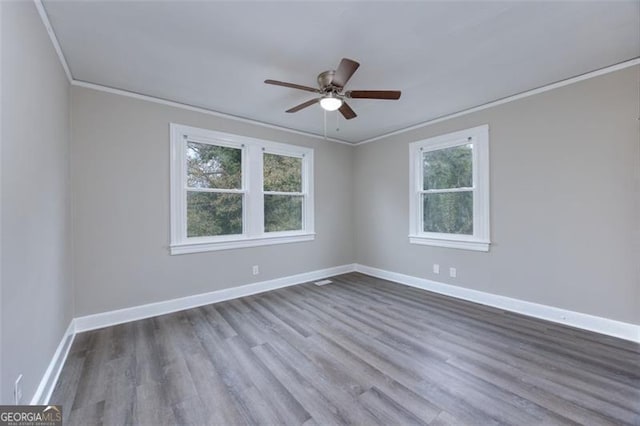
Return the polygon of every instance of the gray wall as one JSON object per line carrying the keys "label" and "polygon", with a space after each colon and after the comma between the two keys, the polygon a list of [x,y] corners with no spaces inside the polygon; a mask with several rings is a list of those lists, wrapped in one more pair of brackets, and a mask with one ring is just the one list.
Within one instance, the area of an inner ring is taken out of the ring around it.
{"label": "gray wall", "polygon": [[[72,90],[72,174],[74,245],[74,281],[76,285],[76,311],[79,316],[176,298],[350,263],[354,261],[351,188],[352,184],[353,147],[199,113],[75,86]],[[315,148],[315,220],[316,240],[308,242],[173,256],[169,256],[169,126],[171,122]],[[252,276],[251,265],[260,265],[260,275]]]}
{"label": "gray wall", "polygon": [[[456,118],[357,147],[355,157],[355,218],[357,263],[492,293],[632,323],[640,324],[640,186],[639,79],[640,67],[636,66],[523,99]],[[409,217],[408,144],[415,140],[489,123],[490,133],[492,247],[488,253],[413,245],[408,243]],[[457,279],[448,278],[449,265],[457,268]],[[441,275],[431,273],[433,262],[441,265]]]}
{"label": "gray wall", "polygon": [[[72,172],[76,298],[77,315],[85,315],[215,290],[357,261],[362,264],[511,297],[633,323],[640,323],[640,224],[640,144],[637,118],[640,114],[637,97],[639,67],[634,67],[371,143],[355,148],[84,88],[72,88],[73,144]],[[177,256],[169,256],[169,173],[168,126],[169,121],[316,148],[316,240],[312,242]],[[408,142],[486,123],[490,125],[492,245],[490,253],[483,253],[408,244]],[[439,263],[445,273],[450,265],[458,268],[458,278],[431,274],[432,263]],[[251,276],[251,265],[260,264],[261,275]]]}
{"label": "gray wall", "polygon": [[23,376],[23,403],[29,403],[72,317],[73,305],[70,265],[70,244],[69,147],[70,131],[69,108],[69,84],[33,2],[2,2],[2,123],[1,186],[2,250],[1,302],[2,332],[0,345],[2,356],[1,381],[2,403],[13,403],[13,383],[20,372]]}

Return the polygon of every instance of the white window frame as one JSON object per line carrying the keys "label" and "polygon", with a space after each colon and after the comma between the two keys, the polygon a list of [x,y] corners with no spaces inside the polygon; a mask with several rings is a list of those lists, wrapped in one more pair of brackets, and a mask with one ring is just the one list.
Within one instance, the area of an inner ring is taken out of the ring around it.
{"label": "white window frame", "polygon": [[[489,152],[489,125],[480,126],[419,141],[410,144],[410,219],[409,242],[415,244],[488,252],[490,243]],[[423,153],[467,144],[473,143],[472,160],[472,177],[473,181],[471,189],[473,193],[473,235],[428,232],[424,232],[422,194],[438,192],[437,190],[427,191],[423,190]]]}
{"label": "white window frame", "polygon": [[[289,243],[314,240],[315,236],[314,226],[313,165],[313,149],[188,126],[170,123],[170,213],[171,217],[170,250],[171,255]],[[187,237],[187,160],[186,155],[188,142],[195,142],[242,149],[242,188],[237,190],[210,190],[216,192],[230,192],[243,194],[243,234],[200,237]],[[264,232],[263,158],[263,153],[268,153],[302,158],[302,191],[294,194],[303,196],[302,223],[302,230],[277,232]]]}

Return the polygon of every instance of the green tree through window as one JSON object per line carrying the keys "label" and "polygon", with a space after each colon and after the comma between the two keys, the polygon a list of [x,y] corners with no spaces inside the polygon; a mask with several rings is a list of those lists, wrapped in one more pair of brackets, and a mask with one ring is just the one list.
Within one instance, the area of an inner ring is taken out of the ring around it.
{"label": "green tree through window", "polygon": [[200,143],[189,142],[187,146],[187,237],[196,237],[241,234],[243,230],[242,216],[243,210],[243,193],[224,192],[226,190],[242,190],[242,153],[240,149]]}
{"label": "green tree through window", "polygon": [[263,155],[264,209],[264,220],[265,232],[289,231],[302,229],[302,208],[303,204],[302,187],[302,158],[266,153]]}
{"label": "green tree through window", "polygon": [[423,224],[425,232],[430,232],[473,235],[473,163],[472,158],[473,144],[466,144],[447,148],[423,152],[423,188],[424,192],[422,196],[423,208]]}

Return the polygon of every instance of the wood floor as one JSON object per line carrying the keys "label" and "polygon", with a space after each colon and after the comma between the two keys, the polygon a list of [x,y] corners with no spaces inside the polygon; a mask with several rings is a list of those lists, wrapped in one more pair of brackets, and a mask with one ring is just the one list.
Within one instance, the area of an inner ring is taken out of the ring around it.
{"label": "wood floor", "polygon": [[77,335],[52,398],[52,403],[62,404],[66,425],[182,424],[213,425],[257,424],[270,425],[391,424],[484,424],[585,424],[589,425],[640,424],[640,345],[418,290],[355,273],[335,277],[333,284],[320,287],[306,284]]}

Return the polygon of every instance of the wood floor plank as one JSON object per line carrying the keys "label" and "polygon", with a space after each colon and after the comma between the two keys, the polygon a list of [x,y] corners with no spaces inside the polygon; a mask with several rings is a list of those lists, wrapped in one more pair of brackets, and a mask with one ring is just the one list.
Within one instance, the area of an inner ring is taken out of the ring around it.
{"label": "wood floor plank", "polygon": [[370,411],[374,413],[379,422],[386,425],[425,425],[426,423],[421,420],[408,410],[401,404],[386,395],[378,389],[374,387],[359,396],[359,402]]}
{"label": "wood floor plank", "polygon": [[367,377],[369,382],[372,386],[377,388],[396,401],[401,401],[404,408],[424,423],[428,423],[438,416],[442,410],[432,403],[376,368],[339,345],[320,334],[314,334],[311,338],[319,341],[323,347],[328,348],[337,358],[341,360],[347,370],[355,372],[362,377]]}
{"label": "wood floor plank", "polygon": [[[155,383],[149,383],[136,386],[136,390],[134,402],[135,406],[133,424],[140,425],[172,425],[177,423],[174,413],[171,406],[167,404],[161,384]],[[78,416],[75,422],[70,420],[70,424],[77,425],[89,424],[94,420],[90,417],[85,418]],[[126,424],[123,420],[112,424]]]}
{"label": "wood floor plank", "polygon": [[104,402],[105,397],[108,370],[106,366],[109,359],[109,345],[112,328],[97,330],[95,333],[94,346],[82,352],[84,359],[80,376],[73,400],[68,402],[67,406],[73,411],[81,407]]}
{"label": "wood floor plank", "polygon": [[432,421],[429,425],[432,426],[449,426],[460,425],[464,423],[450,414],[444,411],[439,414],[437,418]]}
{"label": "wood floor plank", "polygon": [[218,418],[222,424],[242,424],[248,421],[237,408],[233,399],[210,359],[202,354],[186,354],[185,359],[198,396],[201,404],[208,419]]}
{"label": "wood floor plank", "polygon": [[532,424],[640,425],[640,345],[393,283],[357,273],[332,277],[332,284],[319,287],[309,283],[76,335],[50,402],[62,405],[65,425],[190,424],[252,425],[421,424],[425,425]]}
{"label": "wood floor plank", "polygon": [[286,360],[281,357],[269,344],[265,344],[252,348],[252,349],[263,362],[274,374],[283,385],[299,400],[301,404],[311,415],[313,420],[319,424],[344,424],[348,423],[348,415],[332,404],[330,400],[309,381],[297,371],[289,366]]}
{"label": "wood floor plank", "polygon": [[256,388],[274,411],[279,419],[279,424],[292,425],[298,425],[303,423],[311,417],[308,413],[295,398],[277,379],[264,365],[260,360],[251,350],[247,343],[238,337],[234,337],[227,340],[231,356],[235,357],[240,364],[244,366],[245,372],[250,378]]}

